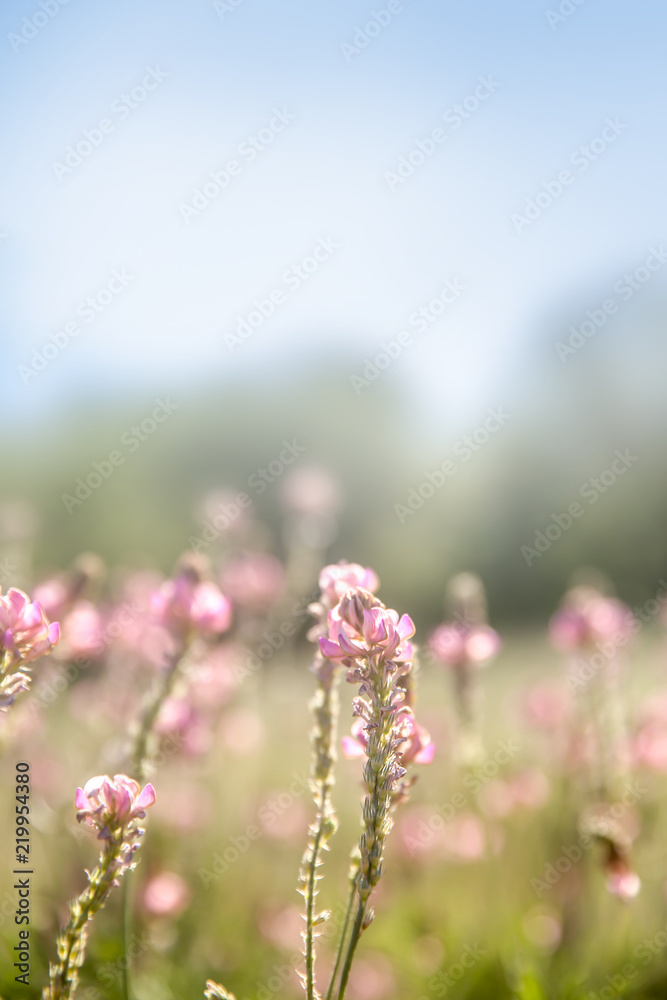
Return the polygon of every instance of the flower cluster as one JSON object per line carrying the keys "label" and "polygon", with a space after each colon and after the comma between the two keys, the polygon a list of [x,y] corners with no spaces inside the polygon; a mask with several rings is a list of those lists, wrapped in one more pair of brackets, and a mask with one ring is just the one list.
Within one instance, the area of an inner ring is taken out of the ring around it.
{"label": "flower cluster", "polygon": [[[356,572],[355,586],[345,591],[328,615],[328,635],[318,636],[321,656],[332,665],[341,664],[346,670],[347,682],[360,685],[352,706],[356,719],[351,736],[344,743],[347,752],[361,750],[366,758],[363,775],[366,792],[362,813],[363,827],[358,846],[358,863],[353,869],[353,889],[357,899],[357,909],[340,975],[339,998],[344,996],[356,947],[361,934],[374,918],[368,905],[370,896],[381,876],[385,840],[393,825],[392,812],[397,805],[406,799],[411,782],[407,776],[407,767],[412,761],[431,762],[433,755],[433,746],[427,733],[417,725],[411,708],[412,690],[409,680],[414,649],[410,641],[415,631],[411,618],[386,607],[372,592],[360,585],[360,575]],[[334,574],[327,582],[333,597],[340,579]],[[330,989],[331,994],[338,965],[337,959]],[[377,583],[373,574],[369,582]]]}
{"label": "flower cluster", "polygon": [[325,658],[319,647],[319,640],[327,636],[328,618],[341,597],[349,590],[365,585],[370,589],[377,589],[379,582],[374,572],[354,563],[341,562],[324,568],[319,576],[320,600],[308,608],[316,621],[307,636],[318,645],[310,668],[317,678],[317,688],[310,705],[313,721],[311,733],[312,759],[310,783],[316,810],[315,818],[309,828],[308,838],[300,869],[298,891],[303,895],[305,903],[304,957],[306,968],[304,986],[309,1000],[316,996],[314,970],[315,952],[314,941],[327,914],[315,915],[315,904],[317,896],[318,870],[321,864],[321,856],[337,827],[337,819],[332,800],[334,777],[336,730],[338,707],[337,687],[340,673],[337,662]]}
{"label": "flower cluster", "polygon": [[92,777],[83,788],[77,788],[75,800],[78,821],[84,820],[88,826],[98,830],[98,839],[105,839],[122,830],[134,821],[145,817],[145,810],[155,802],[155,793],[152,785],[148,783],[142,791],[138,782],[122,774],[118,774],[111,778],[107,775]]}
{"label": "flower cluster", "polygon": [[619,646],[625,643],[634,630],[634,618],[629,608],[617,599],[606,597],[593,588],[581,585],[570,590],[564,599],[562,607],[555,613],[551,620],[549,630],[552,643],[559,649],[567,652],[578,651],[592,651],[599,642],[610,641]]}
{"label": "flower cluster", "polygon": [[359,684],[359,692],[353,703],[357,721],[345,746],[349,752],[356,741],[366,755],[364,774],[367,796],[364,808],[365,829],[360,841],[361,862],[358,883],[360,900],[364,906],[381,873],[381,863],[384,841],[392,825],[390,810],[403,792],[401,781],[406,773],[406,766],[413,761],[431,762],[434,748],[427,733],[417,725],[411,708],[406,703],[406,687],[400,681],[411,672],[413,651],[410,640],[415,630],[411,617],[386,608],[371,592],[360,587],[346,592],[328,615],[329,635],[318,639],[323,658],[346,666],[348,682]]}
{"label": "flower cluster", "polygon": [[229,595],[236,606],[256,612],[265,612],[283,594],[286,583],[286,575],[282,563],[273,555],[262,553],[243,552],[228,560],[220,574],[220,581],[225,593]]}
{"label": "flower cluster", "polygon": [[604,857],[603,864],[607,891],[626,903],[637,895],[641,888],[641,880],[634,870],[630,856],[631,847],[638,831],[636,816],[629,810],[620,818],[614,813],[614,807],[606,803],[596,803],[585,811],[580,821],[580,827],[584,833],[594,838],[604,847]]}
{"label": "flower cluster", "polygon": [[70,902],[68,921],[59,934],[57,943],[58,961],[50,965],[48,986],[43,991],[42,1000],[71,1000],[77,992],[78,971],[84,961],[89,925],[96,912],[104,906],[113,887],[117,886],[119,878],[134,866],[134,856],[139,847],[139,840],[145,831],[136,822],[145,817],[145,810],[155,802],[155,793],[150,783],[142,790],[137,782],[122,773],[111,778],[107,775],[92,777],[83,787],[77,789],[75,800],[77,819],[98,830],[98,839],[102,841],[101,853],[97,866],[88,876],[89,884],[80,895]]}
{"label": "flower cluster", "polygon": [[436,628],[429,638],[429,651],[434,661],[450,667],[458,714],[457,755],[461,766],[477,765],[484,757],[482,730],[483,720],[483,692],[479,678],[479,668],[489,662],[499,651],[501,643],[498,633],[486,624],[486,598],[482,581],[473,573],[459,573],[449,581],[445,596],[445,609],[451,619]]}
{"label": "flower cluster", "polygon": [[319,578],[319,584],[323,597],[331,609],[349,590],[363,589],[373,594],[379,587],[379,581],[374,571],[355,563],[341,562],[327,566],[322,571]]}
{"label": "flower cluster", "polygon": [[194,567],[186,566],[177,573],[175,577],[164,582],[157,592],[152,595],[151,609],[156,620],[174,636],[185,637],[195,633],[211,636],[225,632],[231,624],[231,604],[214,583],[202,580]]}
{"label": "flower cluster", "polygon": [[484,665],[494,657],[500,649],[501,641],[497,632],[488,626],[459,623],[441,624],[434,630],[429,640],[429,649],[435,661],[450,666],[457,666],[464,663],[476,665]]}
{"label": "flower cluster", "polygon": [[308,638],[318,644],[311,668],[325,686],[331,686],[336,665],[340,660],[325,657],[319,646],[320,639],[330,634],[329,617],[342,597],[347,593],[362,589],[373,594],[379,588],[379,581],[374,571],[358,564],[342,561],[337,564],[328,565],[321,572],[319,578],[320,600],[310,605],[308,609],[315,619],[315,623],[308,633]]}
{"label": "flower cluster", "polygon": [[399,618],[397,612],[387,609],[371,593],[360,588],[344,595],[337,606],[329,613],[329,637],[319,638],[320,649],[324,657],[330,660],[348,663],[353,672],[351,680],[360,679],[358,660],[368,662],[375,657],[387,663],[404,663],[411,660],[413,651],[409,640],[415,631],[413,621],[405,614]]}
{"label": "flower cluster", "polygon": [[0,709],[10,706],[18,692],[29,689],[29,665],[40,657],[50,652],[58,641],[60,630],[58,623],[49,623],[39,602],[32,602],[24,592],[16,588],[10,588],[6,595],[0,594]]}
{"label": "flower cluster", "polygon": [[[435,746],[428,732],[421,726],[417,724],[412,710],[406,707],[402,711],[396,722],[396,729],[403,739],[399,754],[399,763],[401,767],[407,767],[410,763],[429,764],[433,761],[435,753]],[[368,754],[368,736],[366,730],[366,721],[362,718],[357,718],[352,723],[350,735],[343,737],[342,743],[343,754],[351,760]]]}

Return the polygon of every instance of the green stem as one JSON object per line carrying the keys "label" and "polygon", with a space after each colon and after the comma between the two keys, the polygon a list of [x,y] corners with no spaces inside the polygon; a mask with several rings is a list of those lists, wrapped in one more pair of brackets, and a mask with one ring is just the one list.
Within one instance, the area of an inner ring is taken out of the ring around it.
{"label": "green stem", "polygon": [[312,840],[308,845],[303,859],[300,878],[306,903],[306,929],[305,936],[306,990],[307,1000],[316,1000],[315,980],[314,911],[316,892],[317,870],[319,866],[321,853],[335,829],[335,821],[331,801],[331,792],[334,781],[333,777],[335,725],[338,704],[335,680],[332,676],[327,682],[320,677],[317,691],[311,704],[314,720],[312,735],[313,759],[311,779],[316,808],[315,830],[311,829]]}
{"label": "green stem", "polygon": [[98,865],[91,875],[89,885],[70,905],[70,916],[58,939],[58,955],[60,960],[57,965],[51,965],[49,986],[44,988],[42,1000],[70,1000],[74,997],[78,981],[78,969],[84,961],[87,932],[87,923],[103,903],[118,874],[113,864],[117,857],[120,845],[113,840],[106,844]]}
{"label": "green stem", "polygon": [[[144,780],[150,740],[155,722],[162,706],[171,693],[185,652],[185,647],[181,647],[170,659],[166,670],[161,678],[154,695],[145,708],[130,756],[132,774],[140,783]],[[129,949],[131,918],[129,899],[129,871],[122,889],[121,925],[123,948],[123,969],[122,978],[123,1000],[131,1000],[131,977]]]}
{"label": "green stem", "polygon": [[122,974],[122,980],[123,1000],[131,1000],[131,995],[129,965],[130,961],[129,956],[130,905],[129,898],[129,877],[130,873],[128,872],[121,886],[121,915],[122,931],[123,953],[124,960]]}
{"label": "green stem", "polygon": [[152,699],[148,703],[144,711],[134,743],[131,755],[131,766],[133,775],[141,782],[145,777],[145,770],[148,754],[148,744],[154,724],[161,708],[173,689],[179,667],[182,662],[185,651],[183,647],[172,656]]}
{"label": "green stem", "polygon": [[325,819],[325,807],[327,796],[327,784],[323,782],[320,789],[319,818],[318,828],[316,833],[308,868],[308,884],[306,902],[306,980],[308,1000],[314,1000],[315,993],[314,974],[313,916],[314,912],[316,872]]}
{"label": "green stem", "polygon": [[340,965],[342,958],[343,950],[354,902],[356,895],[356,874],[351,880],[350,890],[347,905],[339,939],[334,967],[325,1000],[332,1000],[334,987]]}
{"label": "green stem", "polygon": [[338,1000],[343,1000],[345,993],[352,963],[361,932],[366,909],[366,904],[360,899],[349,943],[341,976],[340,988],[338,995]]}

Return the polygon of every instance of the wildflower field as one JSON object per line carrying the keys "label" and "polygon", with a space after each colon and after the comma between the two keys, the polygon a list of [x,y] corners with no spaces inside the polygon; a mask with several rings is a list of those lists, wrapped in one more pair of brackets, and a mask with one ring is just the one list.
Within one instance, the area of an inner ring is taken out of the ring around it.
{"label": "wildflower field", "polygon": [[0,912],[0,1000],[667,1000],[667,336],[667,240],[664,2],[313,0],[5,0],[0,6],[0,179]]}
{"label": "wildflower field", "polygon": [[[190,551],[165,581],[152,571],[108,573],[98,558],[83,554],[69,570],[32,585],[33,604],[16,588],[3,593],[3,789],[17,782],[16,830],[10,809],[3,820],[3,844],[9,844],[17,880],[5,882],[2,899],[3,995],[44,997],[187,998],[203,995],[258,998],[327,995],[353,998],[662,996],[667,988],[663,792],[667,739],[662,593],[633,611],[589,581],[577,582],[544,630],[500,636],[487,622],[482,581],[461,573],[446,588],[444,622],[420,638],[412,618],[384,608],[374,571],[341,561],[321,570],[316,601],[290,591],[289,573],[271,554],[235,551],[212,560]],[[30,969],[30,988],[18,994],[22,957]]]}

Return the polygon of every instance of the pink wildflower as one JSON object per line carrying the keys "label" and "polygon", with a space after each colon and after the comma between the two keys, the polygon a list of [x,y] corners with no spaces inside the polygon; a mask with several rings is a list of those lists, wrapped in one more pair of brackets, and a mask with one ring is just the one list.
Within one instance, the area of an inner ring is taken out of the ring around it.
{"label": "pink wildflower", "polygon": [[624,858],[615,858],[606,865],[606,887],[610,894],[615,896],[623,901],[627,902],[637,896],[641,888],[641,879],[632,869]]}
{"label": "pink wildflower", "polygon": [[348,593],[329,614],[329,638],[321,637],[319,641],[322,654],[328,659],[341,661],[358,658],[366,659],[371,656],[380,655],[384,660],[396,663],[409,661],[414,653],[408,640],[414,635],[415,629],[412,619],[406,613],[399,618],[396,611],[379,606],[379,602],[374,603],[370,592]]}
{"label": "pink wildflower", "polygon": [[460,623],[440,625],[432,634],[429,640],[429,648],[435,660],[444,664],[454,666],[465,663],[482,665],[492,659],[501,647],[500,637],[495,630],[485,625],[467,625]]}
{"label": "pink wildflower", "polygon": [[191,896],[191,892],[186,881],[176,873],[165,871],[152,877],[144,889],[142,900],[144,908],[151,914],[155,916],[177,916],[188,906]]}
{"label": "pink wildflower", "polygon": [[88,780],[83,788],[77,788],[75,800],[78,821],[84,820],[89,827],[99,830],[98,838],[108,837],[111,830],[116,831],[125,827],[134,820],[145,817],[145,810],[155,802],[155,794],[152,784],[147,784],[142,791],[138,782],[122,774],[117,774],[112,778],[107,775],[96,776]]}
{"label": "pink wildflower", "polygon": [[214,583],[199,580],[195,574],[186,569],[180,572],[172,579],[165,581],[157,592],[151,596],[151,609],[156,619],[168,630],[179,634],[197,631],[207,635],[219,634],[226,631],[231,623],[231,604]]}
{"label": "pink wildflower", "polygon": [[347,563],[343,561],[337,564],[328,565],[321,571],[319,579],[319,586],[330,607],[334,606],[344,595],[347,591],[361,589],[374,593],[379,587],[379,579],[373,570],[354,563]]}
{"label": "pink wildflower", "polygon": [[62,622],[62,636],[64,640],[64,646],[68,656],[73,657],[94,657],[101,653],[105,644],[102,619],[96,607],[88,601],[78,601]]}
{"label": "pink wildflower", "polygon": [[285,584],[285,571],[280,561],[274,556],[268,554],[246,552],[230,560],[221,571],[220,580],[224,591],[234,603],[242,607],[261,610],[269,607],[283,592]]}
{"label": "pink wildflower", "polygon": [[591,649],[598,642],[612,641],[618,645],[623,645],[633,632],[634,618],[629,608],[621,602],[613,598],[606,597],[590,587],[575,587],[566,595],[562,606],[552,617],[549,628],[551,641],[556,648],[566,651],[573,651]]}
{"label": "pink wildflower", "polygon": [[[410,763],[429,764],[433,761],[435,753],[435,745],[432,741],[429,732],[417,723],[411,710],[404,708],[397,717],[395,730],[397,742],[403,740],[402,745],[398,746],[398,756],[400,764],[405,767]],[[350,759],[361,757],[366,754],[368,745],[368,738],[366,730],[366,723],[363,718],[356,718],[352,723],[350,735],[342,738],[342,748],[344,756]]]}
{"label": "pink wildflower", "polygon": [[0,592],[0,711],[9,707],[14,701],[17,694],[29,688],[30,680],[30,663],[50,652],[58,641],[61,629],[57,623],[49,623],[39,602],[32,602],[24,592],[15,588],[11,588],[4,597]]}
{"label": "pink wildflower", "polygon": [[39,603],[30,601],[29,597],[22,591],[11,587],[4,597],[0,594],[0,651],[4,651],[9,658],[24,663],[28,663],[51,651],[54,645],[58,642],[60,631],[58,623],[49,623]]}
{"label": "pink wildflower", "polygon": [[286,507],[298,514],[313,515],[330,515],[336,512],[341,504],[341,496],[339,484],[327,470],[312,465],[303,467],[294,471],[285,479],[282,490],[282,498]]}

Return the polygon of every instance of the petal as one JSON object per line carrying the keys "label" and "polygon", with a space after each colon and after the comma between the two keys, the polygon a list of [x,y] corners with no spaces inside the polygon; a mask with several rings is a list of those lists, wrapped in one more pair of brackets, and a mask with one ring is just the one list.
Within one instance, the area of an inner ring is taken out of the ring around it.
{"label": "petal", "polygon": [[430,742],[418,752],[414,758],[416,763],[425,764],[431,764],[434,758],[436,747],[434,742]]}
{"label": "petal", "polygon": [[75,806],[80,812],[89,808],[88,800],[85,794],[83,789],[79,787],[76,792],[75,801]]}
{"label": "petal", "polygon": [[339,645],[328,638],[320,637],[319,640],[320,649],[323,656],[330,659],[337,659],[344,658],[346,654],[343,653]]}
{"label": "petal", "polygon": [[145,809],[153,805],[155,801],[155,792],[152,784],[148,783],[137,798],[134,807],[136,809]]}
{"label": "petal", "polygon": [[358,740],[351,736],[343,736],[341,742],[341,746],[344,756],[349,759],[353,759],[365,756],[364,748]]}
{"label": "petal", "polygon": [[13,613],[18,616],[22,614],[24,608],[30,603],[27,594],[16,588],[10,588],[6,596]]}
{"label": "petal", "polygon": [[385,610],[380,608],[372,608],[363,610],[363,634],[366,641],[370,643],[383,642],[388,637],[388,630]]}
{"label": "petal", "polygon": [[23,627],[27,629],[36,627],[42,623],[43,617],[41,606],[36,602],[28,605],[23,614],[22,619]]}
{"label": "petal", "polygon": [[96,776],[88,780],[84,786],[84,794],[89,798],[96,798],[101,790],[104,784],[110,780],[108,776],[104,775]]}
{"label": "petal", "polygon": [[349,639],[345,632],[340,632],[338,636],[339,647],[343,652],[343,656],[354,656],[363,655],[367,652],[360,644],[356,643]]}
{"label": "petal", "polygon": [[408,614],[403,614],[398,622],[397,627],[396,627],[401,639],[407,639],[411,637],[415,634],[415,627],[414,623]]}
{"label": "petal", "polygon": [[130,778],[124,774],[114,774],[113,781],[114,785],[125,788],[130,796],[134,799],[138,794],[140,790],[140,784],[134,779]]}

